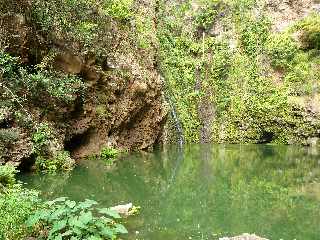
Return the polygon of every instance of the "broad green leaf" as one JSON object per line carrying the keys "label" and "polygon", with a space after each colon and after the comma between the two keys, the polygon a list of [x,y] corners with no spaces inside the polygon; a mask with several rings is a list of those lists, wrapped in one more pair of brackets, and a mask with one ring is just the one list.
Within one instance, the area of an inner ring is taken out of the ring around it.
{"label": "broad green leaf", "polygon": [[40,210],[36,212],[34,213],[36,214],[31,215],[26,222],[26,225],[29,227],[31,227],[38,223],[40,220],[44,220],[47,219],[47,218],[50,213],[49,211],[45,210]]}
{"label": "broad green leaf", "polygon": [[112,210],[109,208],[99,208],[98,211],[100,214],[105,214],[112,217],[116,219],[120,219],[121,217],[117,211]]}
{"label": "broad green leaf", "polygon": [[101,237],[97,236],[90,236],[90,237],[86,239],[88,240],[103,240]]}
{"label": "broad green leaf", "polygon": [[101,218],[99,219],[103,220],[103,222],[108,223],[113,222],[111,221],[115,221],[113,219],[105,217],[106,216],[99,217]]}
{"label": "broad green leaf", "polygon": [[65,203],[67,207],[68,206],[70,208],[74,208],[76,206],[76,202],[74,201],[67,200]]}
{"label": "broad green leaf", "polygon": [[104,228],[100,230],[100,234],[102,234],[102,235],[111,239],[117,234],[110,228],[111,227],[105,226]]}
{"label": "broad green leaf", "polygon": [[49,232],[49,236],[50,236],[56,232],[57,232],[65,228],[67,223],[67,220],[60,220],[62,221],[58,221],[54,223],[52,228]]}
{"label": "broad green leaf", "polygon": [[76,226],[75,225],[72,229],[73,232],[79,236],[83,235],[82,234],[82,230]]}
{"label": "broad green leaf", "polygon": [[54,220],[58,219],[63,215],[67,213],[69,211],[64,207],[60,207],[62,208],[59,208],[50,215],[52,216],[49,216],[49,219]]}
{"label": "broad green leaf", "polygon": [[56,199],[55,199],[51,201],[47,201],[46,204],[50,206],[51,206],[57,202],[63,202],[68,198],[66,197],[61,197]]}
{"label": "broad green leaf", "polygon": [[90,211],[86,212],[82,212],[78,219],[85,225],[86,225],[91,221],[93,220],[92,212]]}
{"label": "broad green leaf", "polygon": [[127,229],[121,224],[116,224],[115,227],[115,229],[117,233],[126,234],[128,233]]}
{"label": "broad green leaf", "polygon": [[53,239],[55,240],[62,240],[62,235],[60,234]]}
{"label": "broad green leaf", "polygon": [[93,206],[94,205],[98,204],[96,201],[87,199],[83,202],[81,202],[79,203],[77,208],[80,209],[87,209]]}

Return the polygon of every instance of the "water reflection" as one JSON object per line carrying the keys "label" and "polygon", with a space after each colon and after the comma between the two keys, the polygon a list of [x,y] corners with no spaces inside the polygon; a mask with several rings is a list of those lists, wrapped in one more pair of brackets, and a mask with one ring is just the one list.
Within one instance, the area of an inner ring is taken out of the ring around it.
{"label": "water reflection", "polygon": [[68,175],[60,175],[51,177],[38,175],[26,175],[21,177],[30,187],[37,188],[43,191],[46,197],[68,196],[74,200],[94,199],[107,206],[130,202],[142,207],[141,215],[127,220],[132,234],[129,239],[161,240],[168,239],[216,239],[220,236],[231,235],[247,232],[252,232],[270,239],[299,239],[318,240],[320,235],[320,156],[317,149],[292,146],[247,145],[190,145],[183,149],[173,146],[165,147],[152,153],[139,153],[123,156],[114,167],[110,168],[101,162],[85,161],[78,168]]}

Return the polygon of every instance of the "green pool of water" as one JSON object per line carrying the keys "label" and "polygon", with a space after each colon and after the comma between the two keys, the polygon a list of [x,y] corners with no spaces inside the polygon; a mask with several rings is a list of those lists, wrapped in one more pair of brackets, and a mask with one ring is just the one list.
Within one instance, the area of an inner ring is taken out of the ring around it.
{"label": "green pool of water", "polygon": [[136,205],[141,206],[141,215],[125,219],[130,232],[126,239],[165,240],[208,239],[217,239],[223,236],[230,236],[248,232],[256,234],[274,240],[320,240],[320,149],[291,146],[249,145],[190,145],[181,149],[175,146],[165,147],[150,153],[137,153],[121,156],[115,165],[111,167],[100,161],[88,160],[83,160],[77,168],[70,173],[52,176],[45,175],[29,174],[21,176],[27,187],[39,189],[43,192],[43,196],[50,199],[62,196],[66,196],[74,200],[94,199],[104,206],[109,206],[132,202]]}

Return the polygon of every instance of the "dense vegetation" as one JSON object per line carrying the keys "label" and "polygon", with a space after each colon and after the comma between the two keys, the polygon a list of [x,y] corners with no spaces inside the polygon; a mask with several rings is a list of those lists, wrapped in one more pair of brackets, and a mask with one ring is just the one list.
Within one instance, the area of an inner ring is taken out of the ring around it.
{"label": "dense vegetation", "polygon": [[39,196],[38,192],[23,188],[21,184],[16,182],[15,175],[17,172],[13,166],[0,166],[0,211],[1,215],[0,220],[0,238],[5,240],[22,239],[33,236],[39,239],[88,239],[92,240],[107,239],[116,239],[117,235],[127,233],[126,228],[118,222],[121,218],[118,213],[108,208],[99,208],[95,206],[99,203],[92,200],[87,200],[78,203],[63,197],[50,201],[43,201]]}
{"label": "dense vegetation", "polygon": [[[160,6],[158,35],[160,46],[161,71],[165,77],[169,89],[174,98],[183,127],[187,142],[197,142],[202,139],[199,132],[208,119],[201,116],[202,112],[207,110],[204,106],[212,105],[212,112],[209,118],[213,119],[209,132],[210,138],[203,141],[242,143],[261,143],[265,142],[282,143],[301,143],[306,144],[309,137],[316,136],[319,125],[319,117],[314,118],[313,110],[307,110],[307,102],[314,97],[316,102],[318,92],[320,59],[319,54],[319,28],[320,18],[318,13],[314,13],[295,23],[283,31],[272,33],[272,23],[265,9],[265,1],[244,1],[238,0],[222,1],[205,1],[200,1],[196,7],[189,1],[170,5],[164,4]],[[294,37],[296,32],[300,32],[299,40]]]}

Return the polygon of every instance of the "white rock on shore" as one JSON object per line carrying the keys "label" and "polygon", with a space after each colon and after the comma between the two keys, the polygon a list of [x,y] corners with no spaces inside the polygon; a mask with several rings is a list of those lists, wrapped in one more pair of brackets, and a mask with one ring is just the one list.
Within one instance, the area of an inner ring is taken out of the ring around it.
{"label": "white rock on shore", "polygon": [[259,237],[254,234],[251,234],[245,233],[239,236],[231,237],[227,237],[219,238],[219,240],[267,240],[269,239]]}

